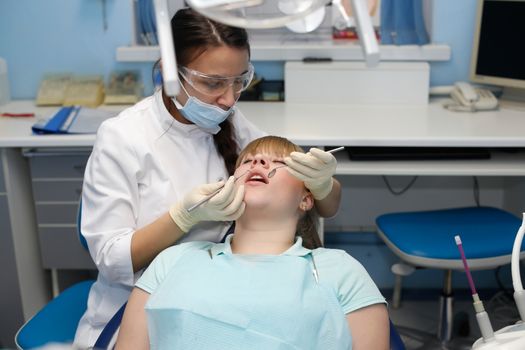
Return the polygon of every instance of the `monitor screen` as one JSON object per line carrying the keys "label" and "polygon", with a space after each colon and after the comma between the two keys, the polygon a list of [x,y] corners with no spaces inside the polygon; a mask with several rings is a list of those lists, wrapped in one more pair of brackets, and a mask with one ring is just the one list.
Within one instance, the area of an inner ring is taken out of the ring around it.
{"label": "monitor screen", "polygon": [[525,0],[478,0],[478,8],[474,38],[470,77],[473,82],[491,84],[506,87],[512,87],[525,89]]}

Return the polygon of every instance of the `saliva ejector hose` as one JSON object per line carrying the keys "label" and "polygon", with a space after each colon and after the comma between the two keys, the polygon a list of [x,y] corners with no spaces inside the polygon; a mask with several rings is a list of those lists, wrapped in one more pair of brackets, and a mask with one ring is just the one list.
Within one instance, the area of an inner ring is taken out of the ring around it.
{"label": "saliva ejector hose", "polygon": [[511,260],[511,268],[514,291],[514,298],[520,315],[521,321],[502,328],[494,332],[488,316],[476,291],[474,285],[463,249],[461,240],[459,236],[455,237],[456,243],[460,252],[474,300],[473,304],[476,312],[476,318],[481,331],[482,337],[475,342],[472,347],[473,350],[521,350],[525,349],[525,292],[522,285],[520,273],[520,261],[521,247],[525,230],[525,212],[522,218],[522,223],[516,235],[512,251]]}
{"label": "saliva ejector hose", "polygon": [[525,322],[525,292],[523,289],[520,272],[520,257],[522,242],[525,231],[525,212],[523,215],[522,223],[519,229],[515,239],[512,251],[511,266],[511,271],[514,290],[514,299],[522,322]]}
{"label": "saliva ejector hose", "polygon": [[459,235],[455,235],[455,240],[458,248],[460,252],[463,263],[468,280],[472,295],[473,300],[473,304],[476,314],[476,318],[483,338],[485,342],[492,340],[494,337],[494,331],[487,313],[484,308],[483,303],[480,299],[475,287],[465,255],[460,237]]}

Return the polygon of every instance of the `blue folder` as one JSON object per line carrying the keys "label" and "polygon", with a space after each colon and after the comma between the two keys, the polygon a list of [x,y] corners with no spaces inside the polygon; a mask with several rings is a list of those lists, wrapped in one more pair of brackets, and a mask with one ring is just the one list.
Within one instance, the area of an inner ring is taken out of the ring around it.
{"label": "blue folder", "polygon": [[61,130],[63,125],[72,111],[74,107],[72,106],[70,107],[64,107],[59,110],[54,116],[44,123],[37,123],[32,126],[32,132],[39,134],[55,134],[68,133]]}
{"label": "blue folder", "polygon": [[103,121],[116,115],[118,112],[94,109],[78,106],[72,106],[68,107],[63,107],[53,116],[50,119],[43,122],[38,122],[33,125],[32,128],[33,133],[38,134],[94,134]]}

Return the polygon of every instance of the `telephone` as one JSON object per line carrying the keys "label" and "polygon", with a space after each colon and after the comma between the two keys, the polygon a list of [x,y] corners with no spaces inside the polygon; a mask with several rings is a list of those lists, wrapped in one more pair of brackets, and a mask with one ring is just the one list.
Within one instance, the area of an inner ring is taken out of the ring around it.
{"label": "telephone", "polygon": [[498,101],[491,91],[486,89],[476,88],[466,82],[456,82],[451,93],[451,96],[454,102],[445,104],[445,108],[455,111],[475,112],[479,110],[490,110],[497,109],[498,105]]}

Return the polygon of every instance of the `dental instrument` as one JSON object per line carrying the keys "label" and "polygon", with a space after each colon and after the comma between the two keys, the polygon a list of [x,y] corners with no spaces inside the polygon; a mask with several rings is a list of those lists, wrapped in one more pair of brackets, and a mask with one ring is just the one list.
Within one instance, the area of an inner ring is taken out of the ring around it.
{"label": "dental instrument", "polygon": [[[267,176],[270,178],[274,176],[276,172],[277,169],[282,168],[288,166],[286,165],[282,165],[276,167],[269,172]],[[342,146],[341,146],[327,151],[325,152],[330,153],[334,153],[342,150],[346,147]]]}
{"label": "dental instrument", "polygon": [[483,303],[480,299],[475,287],[467,261],[465,255],[463,248],[461,239],[459,235],[455,235],[455,241],[461,256],[471,291],[473,300],[474,300],[473,305],[476,312],[476,317],[484,342],[491,341],[494,337],[494,331],[487,313],[484,308]]}
{"label": "dental instrument", "polygon": [[[212,198],[217,194],[224,188],[225,184],[224,184],[218,188],[218,189],[208,195],[204,198],[187,209],[188,212],[190,212],[197,208],[198,207]],[[245,172],[238,176],[234,178],[234,183],[239,179],[245,175],[249,172],[249,169],[245,171]]]}
{"label": "dental instrument", "polygon": [[467,274],[473,295],[474,301],[474,307],[476,311],[476,316],[482,335],[472,346],[472,350],[518,350],[525,349],[525,322],[524,318],[525,302],[525,294],[522,287],[521,278],[519,271],[519,265],[522,241],[525,233],[525,213],[523,213],[522,223],[516,235],[512,252],[511,264],[513,285],[515,290],[514,297],[516,305],[520,314],[521,320],[514,324],[502,328],[494,332],[492,326],[474,287],[474,283],[470,274],[459,236],[455,237]]}

